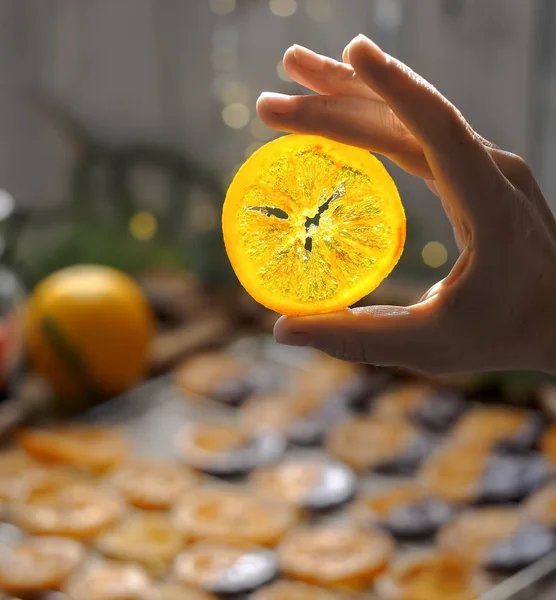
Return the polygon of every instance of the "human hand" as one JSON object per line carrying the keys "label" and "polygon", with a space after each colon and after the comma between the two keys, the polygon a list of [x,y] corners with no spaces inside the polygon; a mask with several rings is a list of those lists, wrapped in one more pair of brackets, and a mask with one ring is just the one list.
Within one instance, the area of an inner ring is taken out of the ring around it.
{"label": "human hand", "polygon": [[374,306],[306,317],[280,317],[274,331],[277,342],[288,345],[314,347],[340,359],[377,365],[400,366],[431,373],[440,373],[516,369],[532,369],[556,373],[556,222],[527,164],[519,157],[499,149],[474,132],[458,110],[429,83],[363,36],[356,37],[345,49],[342,63],[297,46],[287,49],[283,65],[292,79],[319,94],[296,96],[264,93],[256,106],[260,117],[267,125],[282,131],[317,134],[387,156],[410,173],[422,178],[439,198],[453,226],[460,255],[449,275],[431,288],[417,304],[408,307]]}

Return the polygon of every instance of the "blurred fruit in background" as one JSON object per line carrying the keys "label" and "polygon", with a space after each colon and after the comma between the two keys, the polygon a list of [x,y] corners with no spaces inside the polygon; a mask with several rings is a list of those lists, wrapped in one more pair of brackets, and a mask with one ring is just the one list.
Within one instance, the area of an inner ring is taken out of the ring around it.
{"label": "blurred fruit in background", "polygon": [[0,398],[4,399],[10,394],[14,376],[21,362],[22,349],[21,336],[21,308],[25,294],[24,289],[19,277],[11,266],[10,262],[11,239],[5,230],[7,224],[14,220],[15,202],[11,194],[4,189],[0,189],[0,260],[2,264],[0,268]]}
{"label": "blurred fruit in background", "polygon": [[33,290],[24,314],[24,335],[31,366],[48,380],[57,394],[63,397],[107,397],[123,392],[137,382],[146,373],[151,338],[154,328],[151,310],[139,286],[128,276],[111,268],[92,265],[80,265],[60,270],[45,279]]}

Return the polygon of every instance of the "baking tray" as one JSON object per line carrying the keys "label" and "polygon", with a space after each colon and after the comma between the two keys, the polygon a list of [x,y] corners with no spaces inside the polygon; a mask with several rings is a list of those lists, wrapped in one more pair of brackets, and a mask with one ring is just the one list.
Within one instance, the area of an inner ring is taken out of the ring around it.
{"label": "baking tray", "polygon": [[[175,459],[174,439],[184,425],[202,419],[234,418],[235,409],[209,398],[186,393],[175,386],[169,374],[148,381],[131,391],[108,401],[74,418],[73,421],[117,426],[128,436],[135,454],[139,456],[164,459]],[[478,600],[556,600],[556,551],[523,570],[505,579],[496,580],[495,585]],[[282,367],[303,369],[304,363],[312,354],[310,350],[299,348],[287,348],[276,344],[270,336],[243,338],[230,346],[229,351],[250,358],[254,358],[278,369]],[[371,474],[358,478],[363,490],[377,490],[393,483],[401,483],[405,478]],[[0,561],[2,548],[22,535],[14,526],[0,522]],[[299,456],[323,456],[323,449],[289,445],[285,456],[292,458]],[[398,554],[427,550],[427,544],[398,544]],[[67,600],[67,596],[58,592],[48,592],[39,596],[36,600]],[[377,596],[371,591],[350,596],[367,600],[377,600]],[[342,509],[317,519],[333,520],[342,519]],[[0,600],[13,600],[13,596],[3,596],[0,592]],[[239,600],[247,599],[247,595],[233,597]]]}

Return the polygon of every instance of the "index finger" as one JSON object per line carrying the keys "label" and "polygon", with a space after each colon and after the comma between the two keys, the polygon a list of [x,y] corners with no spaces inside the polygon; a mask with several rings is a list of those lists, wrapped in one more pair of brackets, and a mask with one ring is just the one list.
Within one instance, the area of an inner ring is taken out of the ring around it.
{"label": "index finger", "polygon": [[491,234],[493,227],[498,227],[503,213],[498,202],[499,191],[509,188],[509,184],[475,133],[457,109],[430,84],[398,60],[385,54],[378,46],[363,36],[357,36],[349,46],[349,59],[358,76],[376,91],[421,144],[426,158],[439,188],[449,201],[457,204],[470,218],[476,230]]}

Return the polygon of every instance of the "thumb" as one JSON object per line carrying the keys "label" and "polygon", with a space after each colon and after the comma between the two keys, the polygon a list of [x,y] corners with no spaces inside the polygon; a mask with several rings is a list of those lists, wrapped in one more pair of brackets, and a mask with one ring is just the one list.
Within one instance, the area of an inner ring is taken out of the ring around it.
{"label": "thumb", "polygon": [[444,365],[448,354],[446,350],[450,336],[447,329],[441,324],[437,311],[430,310],[429,302],[423,302],[409,307],[387,306],[375,306],[305,317],[281,317],[275,324],[274,335],[277,342],[284,345],[313,347],[341,360],[385,366],[400,366],[429,371],[443,370],[450,367]]}

